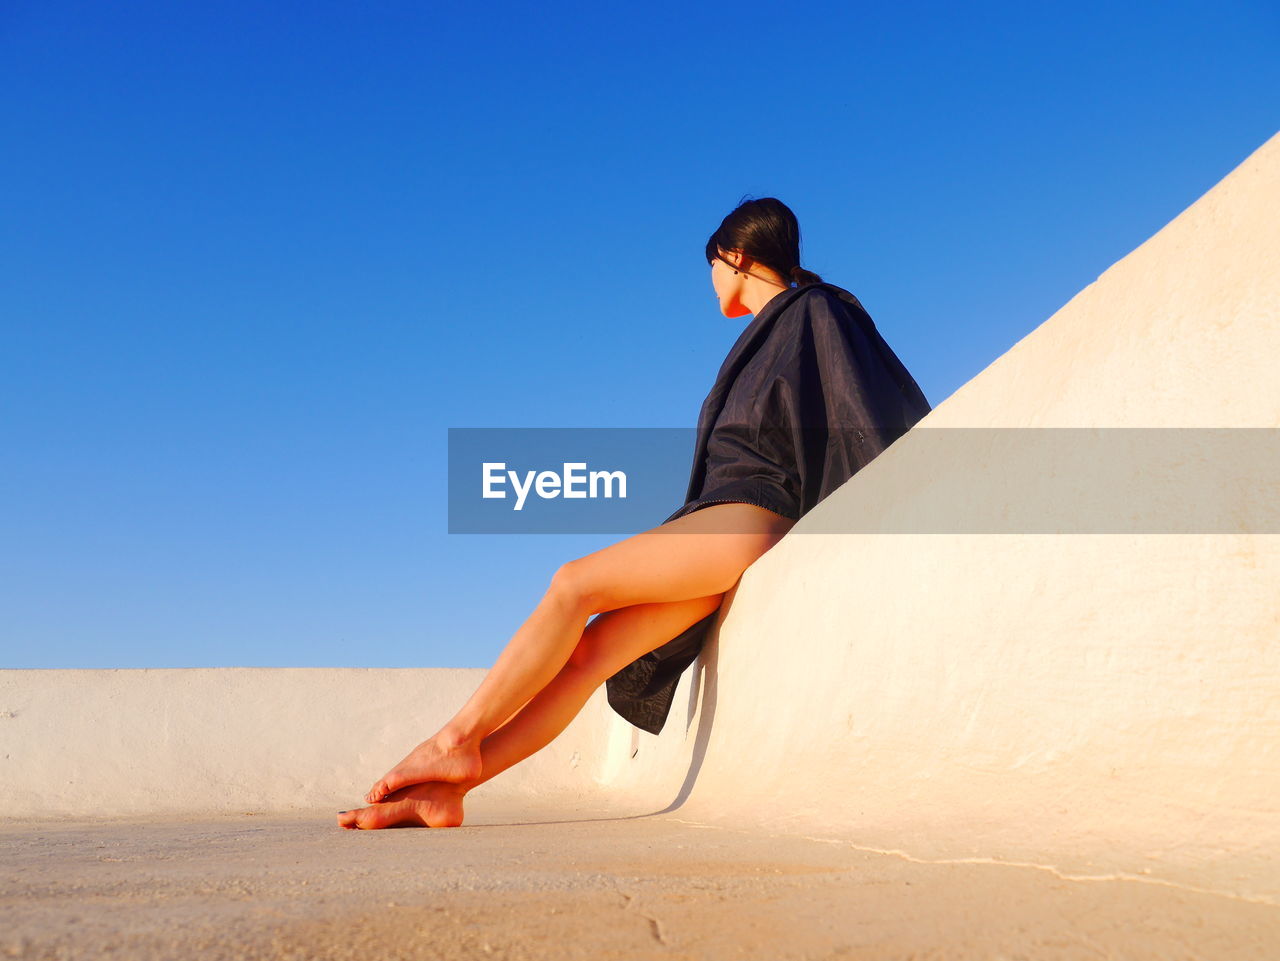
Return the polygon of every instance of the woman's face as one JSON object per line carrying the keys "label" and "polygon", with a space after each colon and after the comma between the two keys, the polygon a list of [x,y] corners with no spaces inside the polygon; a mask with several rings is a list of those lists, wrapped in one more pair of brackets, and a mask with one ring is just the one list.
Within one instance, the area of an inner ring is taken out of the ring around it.
{"label": "woman's face", "polygon": [[[710,268],[712,286],[719,303],[722,314],[727,317],[737,317],[747,312],[739,300],[742,286],[743,275],[734,273],[734,268],[723,259],[713,258]],[[722,257],[736,259],[742,255],[734,253],[722,253]]]}

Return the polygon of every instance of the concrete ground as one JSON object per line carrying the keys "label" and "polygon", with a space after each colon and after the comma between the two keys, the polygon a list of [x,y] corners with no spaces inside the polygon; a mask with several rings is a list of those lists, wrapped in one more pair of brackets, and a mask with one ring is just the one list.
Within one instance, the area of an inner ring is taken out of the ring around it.
{"label": "concrete ground", "polygon": [[329,811],[305,815],[236,814],[184,819],[0,822],[0,957],[31,959],[420,959],[948,959],[1274,959],[1280,949],[1280,908],[1155,882],[1067,880],[1044,868],[978,863],[930,863],[815,839],[693,824],[670,815],[627,817],[586,807],[538,811],[507,802],[474,809],[462,828],[342,831]]}

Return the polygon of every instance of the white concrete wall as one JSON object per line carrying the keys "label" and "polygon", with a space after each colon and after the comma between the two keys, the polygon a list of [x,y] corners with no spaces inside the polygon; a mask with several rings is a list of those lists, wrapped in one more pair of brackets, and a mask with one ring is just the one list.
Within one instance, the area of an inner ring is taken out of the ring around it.
{"label": "white concrete wall", "polygon": [[[701,661],[683,678],[672,715],[659,738],[634,730],[609,710],[601,692],[550,748],[478,789],[493,795],[608,799],[630,814],[679,806],[680,817],[805,833],[924,859],[987,859],[1030,863],[1070,876],[1127,876],[1277,903],[1280,880],[1280,535],[1251,533],[902,533],[923,517],[945,518],[991,497],[985,486],[948,485],[951,476],[984,477],[1010,497],[1029,496],[1071,465],[1018,456],[997,442],[981,443],[942,466],[927,430],[968,427],[1280,427],[1275,365],[1280,353],[1280,142],[1274,136],[1204,196],[1009,350],[815,510],[743,576]],[[48,808],[70,814],[345,806],[422,733],[436,729],[475,689],[481,671],[241,670],[0,673],[0,810],[19,817]],[[1274,517],[1241,485],[1220,499],[1255,526]],[[871,517],[883,533],[826,533],[847,520]]]}
{"label": "white concrete wall", "polygon": [[[714,724],[687,811],[711,818],[758,818],[937,856],[1050,860],[1061,869],[1208,878],[1242,892],[1280,895],[1280,536],[1272,534],[824,534],[842,518],[871,514],[890,532],[956,505],[939,497],[930,428],[991,426],[1280,427],[1280,137],[1273,137],[1219,184],[957,392],[809,516],[745,574],[719,637]],[[965,467],[1020,489],[1032,489],[1045,463],[1006,463],[994,443]],[[1253,521],[1275,523],[1277,472],[1271,476],[1270,513],[1252,510]]]}
{"label": "white concrete wall", "polygon": [[[334,811],[358,805],[365,790],[420,739],[433,733],[464,703],[484,677],[484,669],[287,669],[13,670],[0,672],[0,817],[290,810],[334,806]],[[597,718],[584,711],[555,742],[533,759],[476,788],[475,796],[522,796],[552,791],[567,798],[590,794],[604,742]]]}
{"label": "white concrete wall", "polygon": [[[1023,860],[1089,876],[1113,872],[1280,898],[1280,536],[1275,534],[1156,534],[892,533],[973,506],[980,490],[939,482],[938,444],[924,430],[965,427],[1280,427],[1280,136],[1274,137],[1154,237],[1107,271],[801,521],[789,536],[746,572],[722,621],[714,661],[715,678],[704,690],[705,749],[693,750],[696,733],[663,732],[674,743],[648,745],[643,734],[633,771],[616,762],[616,787],[658,783],[682,739],[686,753],[701,760],[684,815],[739,824],[759,821],[922,857]],[[1031,491],[1065,465],[1009,458],[1007,450],[988,442],[965,457],[964,469],[1012,492]],[[1280,471],[1228,491],[1224,505],[1280,532],[1274,506]],[[841,521],[871,516],[889,533],[822,533]],[[1257,480],[1270,485],[1270,511],[1258,511]]]}

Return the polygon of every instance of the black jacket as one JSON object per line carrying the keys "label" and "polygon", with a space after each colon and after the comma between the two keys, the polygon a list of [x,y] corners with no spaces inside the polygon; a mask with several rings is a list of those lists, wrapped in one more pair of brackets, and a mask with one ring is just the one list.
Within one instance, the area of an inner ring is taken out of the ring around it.
{"label": "black jacket", "polygon": [[[714,503],[740,502],[758,505],[797,520],[895,441],[931,409],[928,401],[853,294],[832,284],[820,283],[783,291],[767,303],[742,332],[725,359],[699,414],[692,471],[684,504],[662,523]],[[637,727],[657,735],[664,725],[680,675],[699,655],[718,609],[606,680],[608,701],[615,711]]]}

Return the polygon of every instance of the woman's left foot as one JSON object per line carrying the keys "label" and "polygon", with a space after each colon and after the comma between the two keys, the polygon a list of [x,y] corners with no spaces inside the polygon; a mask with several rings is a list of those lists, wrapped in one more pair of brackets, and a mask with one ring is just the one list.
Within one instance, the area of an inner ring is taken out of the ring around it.
{"label": "woman's left foot", "polygon": [[410,786],[394,792],[384,801],[367,807],[344,812],[338,814],[338,822],[341,827],[349,829],[379,829],[397,826],[456,827],[463,823],[463,798],[466,792],[459,784],[434,781]]}
{"label": "woman's left foot", "polygon": [[457,783],[476,780],[481,776],[483,763],[479,741],[464,742],[460,744],[446,744],[437,736],[424,741],[372,787],[365,797],[366,803],[375,803],[386,800],[394,792],[413,784],[437,781]]}

